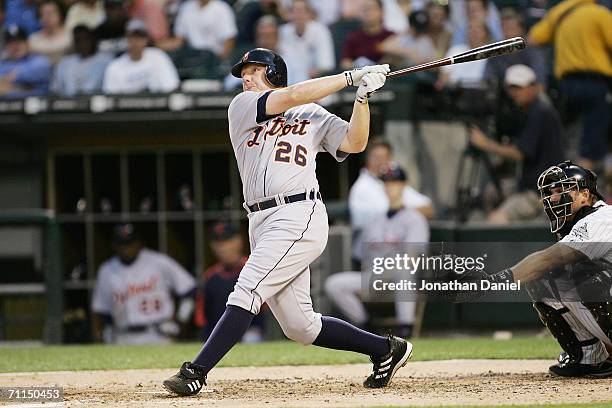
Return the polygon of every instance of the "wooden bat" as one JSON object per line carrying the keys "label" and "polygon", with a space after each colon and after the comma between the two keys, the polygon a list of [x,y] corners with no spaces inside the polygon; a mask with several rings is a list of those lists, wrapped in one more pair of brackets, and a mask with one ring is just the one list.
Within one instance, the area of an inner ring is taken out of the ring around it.
{"label": "wooden bat", "polygon": [[485,59],[498,56],[511,54],[519,51],[525,48],[526,44],[524,39],[520,37],[515,37],[510,39],[505,40],[489,44],[469,50],[463,53],[453,56],[394,71],[387,74],[387,78],[406,75],[412,73],[436,68],[449,65]]}

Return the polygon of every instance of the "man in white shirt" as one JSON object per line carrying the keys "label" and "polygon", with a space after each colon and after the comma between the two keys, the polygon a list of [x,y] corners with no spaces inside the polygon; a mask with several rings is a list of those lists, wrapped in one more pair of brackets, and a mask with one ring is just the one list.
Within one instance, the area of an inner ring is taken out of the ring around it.
{"label": "man in white shirt", "polygon": [[305,65],[308,70],[308,77],[304,78],[299,78],[294,82],[301,82],[308,79],[318,77],[334,68],[335,64],[335,59],[333,42],[331,34],[328,28],[323,24],[312,19],[313,12],[307,0],[294,0],[289,13],[290,18],[289,23],[282,25],[279,30],[280,36],[280,50],[292,50],[291,55],[295,56],[299,59],[299,63]]}
{"label": "man in white shirt", "polygon": [[105,93],[112,94],[147,92],[156,93],[168,93],[178,88],[180,82],[176,69],[167,54],[162,50],[152,47],[147,47],[149,40],[148,32],[144,23],[139,20],[132,20],[127,24],[126,32],[128,51],[109,64],[104,76],[103,89]]}
{"label": "man in white shirt", "polygon": [[[389,208],[389,202],[384,189],[384,184],[379,177],[391,166],[392,158],[392,149],[389,144],[381,140],[372,140],[369,144],[367,152],[366,165],[362,170],[358,178],[351,188],[349,195],[349,208],[354,235],[353,244],[353,257],[357,260],[361,260],[361,231],[375,217],[385,214]],[[434,209],[430,199],[406,183],[403,194],[404,208],[415,210],[421,213],[425,218],[430,219],[434,216]]]}
{"label": "man in white shirt", "polygon": [[[404,201],[404,193],[407,186],[407,176],[404,170],[396,166],[388,168],[379,178],[384,184],[384,193],[389,203],[389,211],[368,220],[363,230],[363,246],[371,245],[364,253],[365,259],[372,259],[379,256],[387,256],[386,252],[394,249],[404,248],[413,256],[419,256],[425,249],[430,237],[429,227],[426,219],[421,213],[413,209],[406,208]],[[347,271],[333,274],[326,279],[324,287],[327,295],[331,301],[351,323],[367,329],[371,327],[370,317],[363,302],[365,293],[362,281],[366,275],[358,271]],[[403,338],[411,337],[415,321],[416,301],[407,301],[401,291],[396,291],[394,300],[396,312],[394,334]],[[407,279],[414,280],[414,275],[404,274],[399,271],[395,271],[395,281]],[[371,298],[372,301],[382,301],[382,298]]]}
{"label": "man in white shirt", "polygon": [[233,9],[226,2],[219,0],[188,0],[181,5],[174,24],[174,37],[166,41],[161,47],[168,51],[178,49],[187,44],[194,49],[211,51],[221,59],[227,58],[235,46],[235,38],[238,33]]}

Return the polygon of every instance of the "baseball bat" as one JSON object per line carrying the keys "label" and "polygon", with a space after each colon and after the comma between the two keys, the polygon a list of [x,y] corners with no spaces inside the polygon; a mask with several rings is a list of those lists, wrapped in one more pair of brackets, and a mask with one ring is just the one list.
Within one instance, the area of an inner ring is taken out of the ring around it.
{"label": "baseball bat", "polygon": [[386,76],[389,78],[397,76],[401,76],[416,72],[427,70],[449,65],[462,63],[515,53],[525,48],[525,40],[519,36],[509,39],[481,46],[456,55],[406,68],[391,72]]}

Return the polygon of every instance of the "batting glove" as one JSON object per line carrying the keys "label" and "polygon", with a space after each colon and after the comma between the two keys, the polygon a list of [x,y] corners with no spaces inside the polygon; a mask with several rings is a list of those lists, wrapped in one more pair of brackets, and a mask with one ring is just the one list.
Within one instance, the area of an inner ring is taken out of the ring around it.
{"label": "batting glove", "polygon": [[360,103],[366,103],[373,93],[384,85],[386,80],[386,75],[382,73],[369,73],[364,76],[362,80],[356,93],[356,100]]}
{"label": "batting glove", "polygon": [[346,78],[347,86],[360,86],[361,82],[365,75],[371,73],[376,73],[387,74],[391,71],[388,64],[381,65],[377,65],[367,66],[343,72]]}

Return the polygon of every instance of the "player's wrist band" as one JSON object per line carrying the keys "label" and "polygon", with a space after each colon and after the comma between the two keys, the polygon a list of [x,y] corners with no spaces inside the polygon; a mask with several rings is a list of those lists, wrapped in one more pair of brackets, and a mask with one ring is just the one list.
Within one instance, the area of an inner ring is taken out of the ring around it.
{"label": "player's wrist band", "polygon": [[352,86],[353,84],[353,79],[350,71],[345,71],[344,73],[347,85],[348,86]]}

